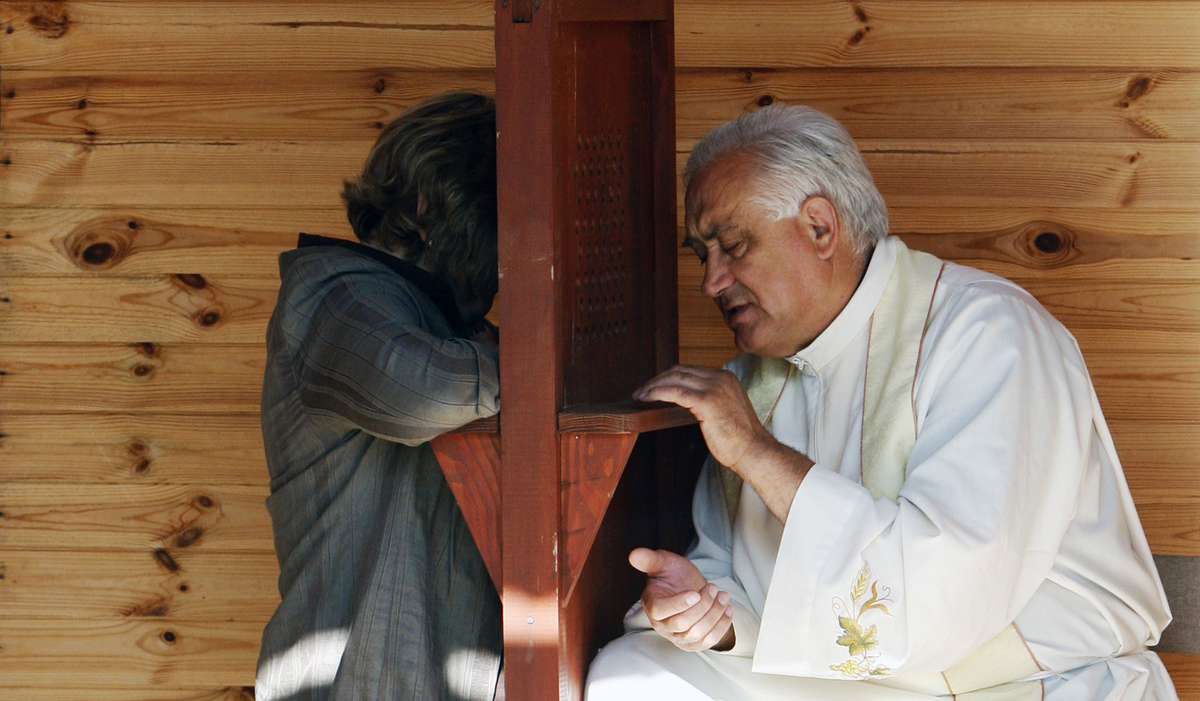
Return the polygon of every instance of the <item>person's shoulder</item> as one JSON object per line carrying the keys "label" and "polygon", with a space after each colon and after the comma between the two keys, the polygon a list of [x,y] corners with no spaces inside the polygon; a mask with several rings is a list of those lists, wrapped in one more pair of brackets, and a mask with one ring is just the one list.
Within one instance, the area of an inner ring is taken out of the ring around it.
{"label": "person's shoulder", "polygon": [[405,278],[391,270],[385,263],[351,249],[334,246],[306,246],[281,253],[279,260],[281,286],[280,297],[295,301],[322,297],[334,290],[350,288],[375,294],[385,293],[410,295],[409,284]]}
{"label": "person's shoulder", "polygon": [[1078,354],[1078,345],[1069,330],[1029,292],[1016,283],[1003,277],[965,265],[946,262],[935,298],[928,327],[929,336],[935,338],[947,336],[991,339],[995,342],[1021,344],[1039,338],[1055,342],[1065,354]]}

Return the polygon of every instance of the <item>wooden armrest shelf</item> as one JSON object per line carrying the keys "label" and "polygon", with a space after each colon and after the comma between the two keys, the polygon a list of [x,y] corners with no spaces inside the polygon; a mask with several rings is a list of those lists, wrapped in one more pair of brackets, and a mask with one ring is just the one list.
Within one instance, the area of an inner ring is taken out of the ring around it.
{"label": "wooden armrest shelf", "polygon": [[[646,403],[630,401],[568,407],[558,414],[561,507],[563,519],[562,577],[569,600],[613,494],[639,434],[693,424],[697,421],[687,409],[668,403]],[[432,446],[497,587],[502,585],[500,539],[501,469],[500,428],[498,416],[475,421],[433,440]]]}

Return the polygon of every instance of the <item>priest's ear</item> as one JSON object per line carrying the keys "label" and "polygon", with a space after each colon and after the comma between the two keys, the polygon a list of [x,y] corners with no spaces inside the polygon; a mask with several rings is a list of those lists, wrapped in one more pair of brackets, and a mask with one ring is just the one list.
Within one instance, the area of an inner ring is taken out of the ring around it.
{"label": "priest's ear", "polygon": [[819,259],[826,260],[831,259],[836,251],[841,238],[840,223],[837,212],[832,202],[824,196],[815,195],[807,198],[801,205],[800,214],[806,230],[813,243],[815,253]]}

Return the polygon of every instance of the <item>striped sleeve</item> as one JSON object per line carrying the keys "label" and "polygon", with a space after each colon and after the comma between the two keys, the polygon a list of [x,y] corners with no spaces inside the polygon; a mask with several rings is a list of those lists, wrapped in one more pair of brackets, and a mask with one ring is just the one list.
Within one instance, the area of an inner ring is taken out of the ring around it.
{"label": "striped sleeve", "polygon": [[389,284],[376,276],[349,274],[334,280],[314,312],[307,338],[302,340],[296,366],[302,404],[313,414],[335,420],[342,420],[369,433],[408,445],[417,445],[478,418],[490,416],[498,412],[499,388],[496,352],[492,348],[464,339],[441,339],[424,330],[423,315],[438,314],[431,306],[427,309],[401,285]]}

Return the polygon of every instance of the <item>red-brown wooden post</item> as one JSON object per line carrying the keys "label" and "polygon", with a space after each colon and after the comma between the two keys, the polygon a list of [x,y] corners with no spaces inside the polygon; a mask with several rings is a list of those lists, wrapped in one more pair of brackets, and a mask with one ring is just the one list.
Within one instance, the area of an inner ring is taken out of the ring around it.
{"label": "red-brown wooden post", "polygon": [[[507,696],[518,700],[578,699],[588,656],[596,644],[598,609],[607,619],[620,614],[612,606],[617,597],[629,604],[629,573],[616,574],[625,583],[609,592],[597,592],[579,551],[567,556],[564,540],[563,485],[589,470],[564,470],[559,460],[582,459],[580,451],[560,451],[559,413],[565,405],[587,405],[627,399],[633,388],[676,359],[673,33],[671,0],[496,0],[496,60],[502,412],[500,490],[502,586]],[[570,579],[583,568],[581,591],[567,604]],[[614,541],[604,543],[604,558],[615,557]],[[604,513],[600,503],[587,513]]]}

